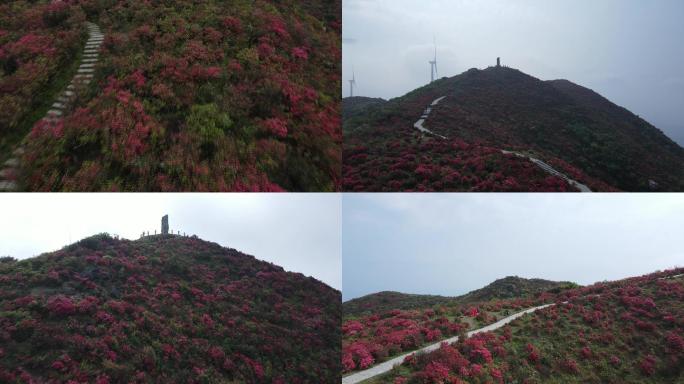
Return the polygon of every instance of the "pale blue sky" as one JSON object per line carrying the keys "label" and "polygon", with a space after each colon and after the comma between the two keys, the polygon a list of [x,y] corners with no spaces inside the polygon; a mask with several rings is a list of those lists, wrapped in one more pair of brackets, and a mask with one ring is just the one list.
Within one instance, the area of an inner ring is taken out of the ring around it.
{"label": "pale blue sky", "polygon": [[357,80],[356,95],[388,98],[400,96],[428,82],[430,77],[430,60],[433,53],[433,34],[437,39],[439,76],[453,76],[473,67],[484,68],[494,64],[497,56],[502,57],[502,63],[544,80],[563,78],[592,89],[616,103],[643,117],[684,146],[684,46],[681,39],[684,34],[684,1],[678,0],[443,0],[344,0],[343,9],[343,95],[348,97],[351,73],[354,66]]}
{"label": "pale blue sky", "polygon": [[293,271],[314,277],[337,289],[341,289],[341,196],[337,194],[301,194],[233,193],[211,194],[159,193],[67,194],[50,193],[46,194],[3,194],[0,198],[0,256],[8,255],[20,259],[59,249],[68,244],[97,233],[105,232],[136,240],[143,231],[160,231],[162,215],[169,214],[170,229],[197,235],[202,239],[230,247]]}
{"label": "pale blue sky", "polygon": [[684,221],[684,194],[403,194],[344,194],[342,208],[343,300],[347,300],[367,294],[387,290],[424,294],[459,295],[481,287],[499,278],[512,275],[553,280],[567,280],[585,284],[639,275],[677,266],[684,266],[684,249],[681,238]]}

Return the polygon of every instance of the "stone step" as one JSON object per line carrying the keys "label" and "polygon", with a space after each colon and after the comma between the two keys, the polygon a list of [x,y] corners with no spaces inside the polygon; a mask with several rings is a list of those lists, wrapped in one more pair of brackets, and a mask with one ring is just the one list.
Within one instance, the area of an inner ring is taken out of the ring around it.
{"label": "stone step", "polygon": [[43,119],[43,120],[49,124],[55,125],[53,124],[55,124],[61,120],[59,117],[53,116],[48,116]]}
{"label": "stone step", "polygon": [[60,102],[56,102],[52,104],[52,108],[59,109],[64,109],[65,107],[66,106],[62,103]]}
{"label": "stone step", "polygon": [[13,152],[13,153],[15,156],[19,156],[23,155],[25,151],[23,147],[17,147]]}
{"label": "stone step", "polygon": [[63,114],[64,113],[60,110],[52,109],[47,112],[47,115],[62,116]]}
{"label": "stone step", "polygon": [[87,68],[94,67],[94,64],[88,63],[82,63],[80,66],[80,68]]}
{"label": "stone step", "polygon": [[3,165],[8,168],[17,168],[19,165],[19,160],[16,158],[11,158],[7,160],[6,160]]}
{"label": "stone step", "polygon": [[18,189],[18,185],[16,182],[12,181],[0,181],[0,191],[4,192],[8,192],[17,191]]}

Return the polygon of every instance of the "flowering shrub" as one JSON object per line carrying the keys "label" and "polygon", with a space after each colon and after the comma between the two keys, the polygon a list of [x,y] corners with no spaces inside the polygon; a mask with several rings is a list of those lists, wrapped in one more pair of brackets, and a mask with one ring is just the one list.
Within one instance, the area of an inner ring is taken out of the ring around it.
{"label": "flowering shrub", "polygon": [[35,126],[27,146],[24,162],[27,166],[23,182],[30,190],[187,191],[331,191],[340,189],[341,141],[339,96],[341,51],[340,42],[341,1],[311,2],[263,0],[252,3],[216,1],[175,1],[173,7],[163,7],[153,2],[109,2],[78,0],[71,6],[83,10],[101,26],[106,36],[89,100],[80,111],[66,116],[58,131],[41,126]]}
{"label": "flowering shrub", "polygon": [[[338,383],[340,372],[341,302],[340,293],[313,279],[292,273],[234,250],[194,238],[176,237],[148,237],[136,241],[116,240],[106,235],[86,239],[55,252],[12,263],[0,263],[0,382],[5,383],[226,383]],[[56,276],[58,284],[44,285]],[[357,363],[369,365],[362,357]]]}

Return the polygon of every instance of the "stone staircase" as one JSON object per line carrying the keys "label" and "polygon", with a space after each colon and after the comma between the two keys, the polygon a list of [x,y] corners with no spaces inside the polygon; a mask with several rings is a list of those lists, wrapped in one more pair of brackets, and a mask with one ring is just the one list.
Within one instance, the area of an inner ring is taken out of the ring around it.
{"label": "stone staircase", "polygon": [[[47,112],[43,120],[48,124],[53,126],[61,121],[66,113],[73,108],[78,93],[90,83],[94,75],[94,68],[98,61],[99,50],[104,38],[104,37],[98,25],[88,22],[87,26],[89,37],[84,49],[81,64],[71,82],[55,101]],[[21,164],[20,159],[24,152],[24,143],[21,143],[12,153],[12,157],[3,163],[0,169],[0,192],[8,192],[19,191],[20,187],[17,181],[21,170]]]}

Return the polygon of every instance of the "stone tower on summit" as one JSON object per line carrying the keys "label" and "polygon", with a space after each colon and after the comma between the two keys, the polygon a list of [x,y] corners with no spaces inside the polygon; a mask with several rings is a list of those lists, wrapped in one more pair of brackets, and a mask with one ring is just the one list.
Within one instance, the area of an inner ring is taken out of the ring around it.
{"label": "stone tower on summit", "polygon": [[162,224],[161,233],[164,235],[168,234],[169,232],[168,215],[164,215],[162,218]]}

